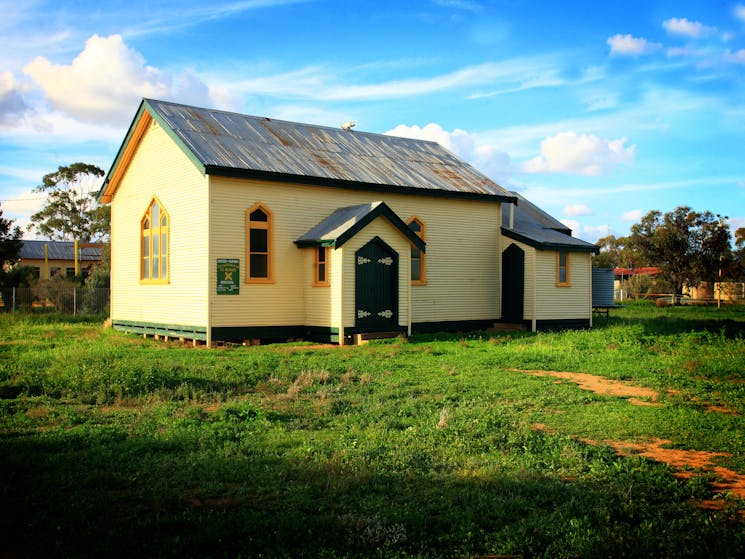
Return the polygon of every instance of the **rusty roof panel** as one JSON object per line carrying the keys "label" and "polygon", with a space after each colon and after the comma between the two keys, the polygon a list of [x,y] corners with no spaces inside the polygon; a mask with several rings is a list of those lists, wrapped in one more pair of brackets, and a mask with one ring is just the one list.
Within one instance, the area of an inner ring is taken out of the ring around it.
{"label": "rusty roof panel", "polygon": [[396,187],[512,197],[509,192],[435,142],[425,141],[296,123],[146,99],[147,107],[174,132],[206,167],[333,180]]}

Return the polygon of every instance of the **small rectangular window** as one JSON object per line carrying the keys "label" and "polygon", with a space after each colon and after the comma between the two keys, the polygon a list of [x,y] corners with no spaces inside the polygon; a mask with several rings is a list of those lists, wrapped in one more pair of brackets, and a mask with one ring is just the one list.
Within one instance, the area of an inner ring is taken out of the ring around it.
{"label": "small rectangular window", "polygon": [[561,251],[557,253],[556,262],[557,260],[556,269],[556,286],[570,286],[570,274],[569,253],[565,251]]}
{"label": "small rectangular window", "polygon": [[421,282],[422,278],[421,255],[421,251],[417,248],[411,248],[411,278],[412,282]]}
{"label": "small rectangular window", "polygon": [[313,286],[329,286],[328,273],[328,262],[329,252],[328,247],[317,247],[315,253],[315,259],[314,266],[315,272]]}

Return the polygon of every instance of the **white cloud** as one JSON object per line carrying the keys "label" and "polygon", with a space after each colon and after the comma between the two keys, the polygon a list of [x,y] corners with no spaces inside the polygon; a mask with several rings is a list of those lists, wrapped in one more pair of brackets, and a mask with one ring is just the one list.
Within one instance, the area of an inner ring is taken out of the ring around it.
{"label": "white cloud", "polygon": [[581,204],[568,204],[563,209],[563,215],[570,217],[586,216],[591,215],[594,213],[592,209],[585,205]]}
{"label": "white cloud", "polygon": [[733,9],[734,17],[740,21],[745,23],[745,5],[741,4],[738,3]]}
{"label": "white cloud", "polygon": [[17,189],[3,194],[0,199],[5,218],[14,219],[14,226],[20,227],[24,233],[24,238],[30,238],[26,232],[27,228],[30,223],[30,216],[42,209],[45,201],[45,195],[34,192],[30,189],[21,190]]}
{"label": "white cloud", "polygon": [[717,33],[717,29],[714,27],[707,26],[699,22],[689,20],[685,18],[671,18],[663,22],[663,27],[671,34],[684,36],[692,38],[700,38]]}
{"label": "white cloud", "polygon": [[610,56],[637,56],[651,53],[658,50],[663,46],[658,43],[654,43],[642,38],[636,38],[629,34],[623,35],[617,34],[607,39],[607,43],[610,47]]}
{"label": "white cloud", "polygon": [[7,71],[0,74],[0,126],[14,124],[21,120],[28,109],[24,97],[27,88],[17,81],[11,72]]}
{"label": "white cloud", "polygon": [[576,237],[576,233],[580,231],[581,227],[580,222],[576,220],[568,219],[560,219],[559,221],[572,231],[572,235]]}
{"label": "white cloud", "polygon": [[627,139],[607,140],[591,134],[578,134],[573,131],[559,133],[554,136],[545,138],[541,143],[541,154],[523,163],[523,171],[530,173],[544,173],[559,172],[589,176],[598,176],[610,170],[619,164],[631,162],[634,157],[636,145],[626,146]]}
{"label": "white cloud", "polygon": [[612,228],[606,224],[601,225],[593,226],[592,225],[588,226],[586,225],[582,227],[582,230],[579,236],[584,240],[595,243],[599,238],[607,236],[611,234]]}
{"label": "white cloud", "polygon": [[609,235],[611,232],[611,228],[608,224],[596,225],[583,225],[580,221],[572,219],[561,219],[560,222],[570,229],[573,237],[579,238],[592,243],[596,242],[600,238]]}
{"label": "white cloud", "polygon": [[724,56],[726,61],[731,62],[736,64],[745,65],[745,49],[741,49],[735,52],[727,51]]}
{"label": "white cloud", "polygon": [[643,211],[640,209],[635,209],[623,213],[621,216],[621,220],[628,222],[632,222],[636,223],[640,221],[643,214]]}
{"label": "white cloud", "polygon": [[120,35],[105,37],[94,35],[87,40],[84,50],[68,65],[54,64],[44,57],[38,57],[24,67],[24,72],[38,84],[52,109],[68,115],[80,121],[101,124],[123,125],[129,122],[140,99],[144,97],[167,98],[198,104],[207,104],[210,97],[209,88],[191,73],[186,72],[174,78],[169,74],[146,64],[141,54],[127,46]]}
{"label": "white cloud", "polygon": [[435,141],[458,156],[471,164],[484,174],[498,181],[504,181],[511,173],[510,155],[493,145],[479,143],[476,136],[460,129],[456,129],[451,132],[444,130],[439,124],[431,123],[423,127],[399,125],[385,134],[423,140]]}

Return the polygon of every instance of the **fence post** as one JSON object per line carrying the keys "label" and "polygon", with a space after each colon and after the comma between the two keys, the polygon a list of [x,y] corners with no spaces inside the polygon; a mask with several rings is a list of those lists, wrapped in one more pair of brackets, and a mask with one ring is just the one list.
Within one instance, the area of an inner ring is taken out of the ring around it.
{"label": "fence post", "polygon": [[73,316],[77,315],[76,314],[77,308],[77,289],[75,286],[73,289]]}

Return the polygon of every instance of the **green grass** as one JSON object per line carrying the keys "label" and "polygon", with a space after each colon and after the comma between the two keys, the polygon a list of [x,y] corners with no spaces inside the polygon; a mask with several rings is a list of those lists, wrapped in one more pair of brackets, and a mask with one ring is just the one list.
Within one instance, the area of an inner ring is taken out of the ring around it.
{"label": "green grass", "polygon": [[[351,348],[312,349],[301,344],[207,350],[186,348],[104,330],[96,319],[0,315],[0,555],[14,557],[96,557],[116,555],[155,557],[340,557],[461,558],[511,554],[526,557],[740,557],[745,551],[742,500],[720,494],[721,510],[704,510],[697,503],[714,495],[708,475],[680,480],[671,467],[639,457],[620,457],[602,441],[670,439],[671,447],[729,453],[718,463],[745,475],[745,308],[659,308],[646,304],[629,304],[588,332],[434,335]],[[555,378],[529,376],[516,370],[537,369],[591,373],[659,390],[660,406],[636,407],[623,398],[597,395]],[[707,404],[727,407],[733,414],[711,413]]]}

